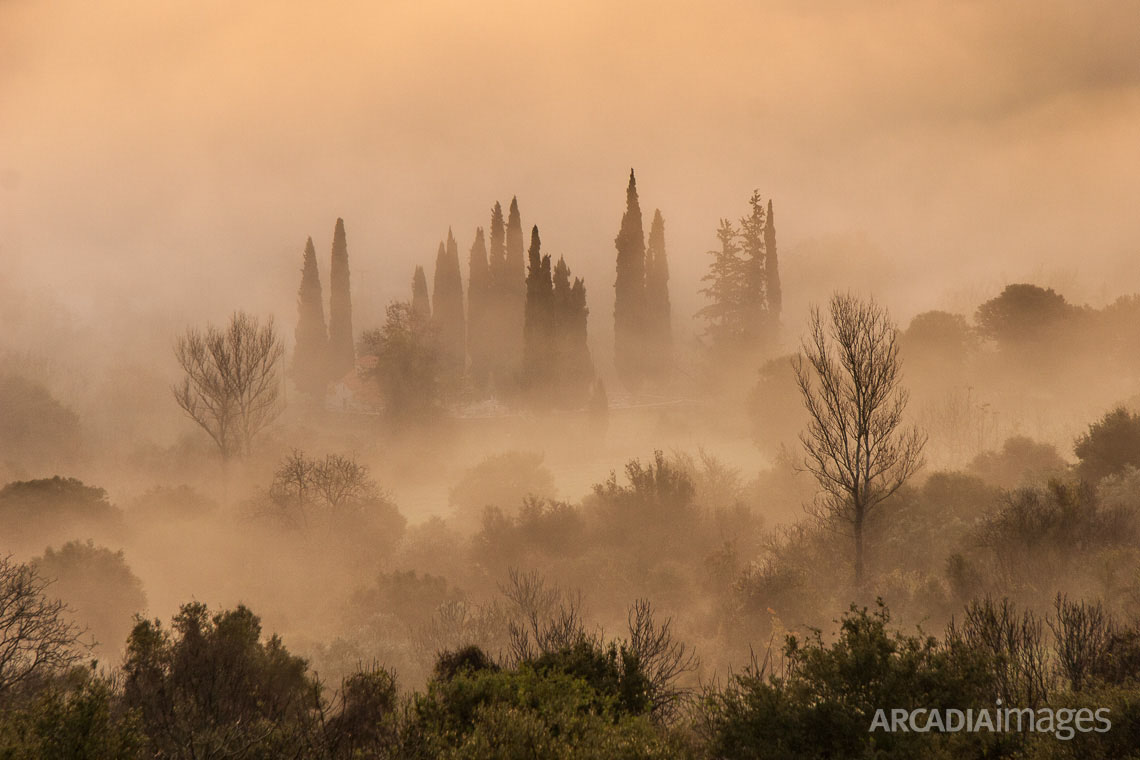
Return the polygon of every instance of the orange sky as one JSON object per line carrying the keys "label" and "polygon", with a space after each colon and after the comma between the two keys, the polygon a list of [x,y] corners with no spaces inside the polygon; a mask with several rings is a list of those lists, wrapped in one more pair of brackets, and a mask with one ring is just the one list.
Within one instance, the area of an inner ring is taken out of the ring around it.
{"label": "orange sky", "polygon": [[0,247],[11,291],[55,290],[57,300],[83,319],[114,309],[159,313],[173,322],[223,314],[236,307],[275,312],[290,327],[301,248],[310,233],[325,257],[336,215],[346,218],[361,328],[378,319],[387,300],[405,296],[414,263],[430,264],[437,242],[452,224],[464,250],[494,201],[518,194],[525,224],[538,223],[546,246],[588,279],[594,337],[611,329],[613,248],[629,166],[636,166],[646,216],[659,206],[666,218],[678,320],[687,323],[718,216],[739,216],[753,187],[775,197],[782,250],[792,270],[801,251],[870,251],[895,278],[875,284],[900,311],[957,302],[1007,279],[1071,280],[1075,298],[1097,298],[1140,286],[1140,6],[1133,2],[709,2],[497,2],[185,2],[0,0]]}

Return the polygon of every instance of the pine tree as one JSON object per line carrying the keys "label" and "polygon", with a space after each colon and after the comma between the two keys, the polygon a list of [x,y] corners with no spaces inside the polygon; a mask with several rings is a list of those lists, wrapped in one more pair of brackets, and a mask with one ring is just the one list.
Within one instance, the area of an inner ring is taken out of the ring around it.
{"label": "pine tree", "polygon": [[582,279],[577,277],[571,285],[570,278],[571,270],[561,256],[553,271],[553,316],[555,337],[554,376],[558,393],[559,405],[566,407],[576,407],[584,401],[588,393],[593,376],[593,367],[587,341],[587,321],[586,290]]}
{"label": "pine tree", "polygon": [[643,333],[645,303],[645,246],[642,221],[634,173],[631,169],[627,192],[627,205],[615,243],[617,253],[614,320],[615,332],[615,361],[619,375],[628,388],[635,389],[640,385],[643,375],[644,364]]}
{"label": "pine tree", "polygon": [[744,339],[752,348],[759,348],[768,331],[767,281],[764,244],[765,226],[765,210],[758,191],[754,191],[749,201],[750,214],[740,220],[739,237],[743,269],[742,294],[743,303]]}
{"label": "pine tree", "polygon": [[532,229],[531,242],[528,254],[529,263],[526,284],[526,295],[524,313],[523,382],[533,400],[538,400],[547,390],[554,371],[554,326],[553,287],[550,256],[541,254],[541,244],[537,225]]}
{"label": "pine tree", "polygon": [[780,280],[772,199],[768,200],[764,235],[766,286],[769,334],[768,338],[773,347],[778,338],[782,306],[782,292]]}
{"label": "pine tree", "polygon": [[493,287],[484,237],[483,228],[478,227],[469,255],[468,314],[467,320],[468,336],[468,352],[470,356],[470,375],[476,388],[484,390],[490,372],[495,336],[490,330],[493,304]]}
{"label": "pine tree", "polygon": [[702,281],[708,283],[701,291],[711,302],[696,314],[707,323],[706,335],[715,349],[732,349],[740,347],[743,339],[744,322],[743,317],[744,265],[741,258],[737,232],[730,220],[722,218],[717,234],[720,248],[709,252],[714,258]]}
{"label": "pine tree", "polygon": [[426,323],[430,321],[431,313],[431,309],[428,289],[424,270],[422,266],[417,266],[414,273],[412,285],[412,297],[411,306],[412,312]]}
{"label": "pine tree", "polygon": [[335,228],[331,256],[330,279],[329,338],[329,368],[333,378],[338,379],[355,368],[355,354],[351,307],[350,278],[344,220],[338,217]]}
{"label": "pine tree", "polygon": [[649,365],[658,380],[665,379],[671,367],[672,353],[671,309],[668,287],[669,270],[666,252],[664,222],[660,210],[655,210],[649,234],[646,257],[645,292],[646,305],[645,345]]}
{"label": "pine tree", "polygon": [[441,242],[438,250],[433,283],[432,303],[433,307],[432,318],[438,335],[444,368],[454,375],[462,374],[465,367],[466,352],[465,343],[465,321],[462,283],[457,244],[449,228],[446,246]]}
{"label": "pine tree", "polygon": [[319,400],[324,397],[328,376],[327,354],[328,348],[328,337],[325,318],[322,292],[314,244],[311,237],[307,239],[303,257],[302,277],[298,295],[298,320],[295,332],[295,347],[292,365],[292,376],[299,390]]}

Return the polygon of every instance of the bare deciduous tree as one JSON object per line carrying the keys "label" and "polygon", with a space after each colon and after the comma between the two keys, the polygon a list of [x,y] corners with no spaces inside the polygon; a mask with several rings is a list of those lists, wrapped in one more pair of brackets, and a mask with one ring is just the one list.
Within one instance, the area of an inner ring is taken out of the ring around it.
{"label": "bare deciduous tree", "polygon": [[204,332],[192,327],[176,340],[175,354],[186,375],[182,382],[172,388],[177,404],[208,433],[226,461],[236,455],[249,453],[253,440],[261,430],[273,421],[281,412],[279,371],[284,349],[271,317],[264,324],[243,312],[235,312],[224,329],[209,324]]}
{"label": "bare deciduous tree", "polygon": [[311,516],[316,512],[331,526],[333,520],[354,510],[361,511],[371,502],[387,498],[370,476],[368,467],[359,463],[354,459],[336,454],[327,454],[323,460],[307,458],[303,451],[295,449],[281,461],[269,490],[270,515],[295,525],[298,521],[307,528]]}
{"label": "bare deciduous tree", "polygon": [[850,526],[854,542],[854,575],[857,586],[864,581],[863,535],[868,515],[907,481],[922,465],[926,435],[916,428],[901,427],[909,395],[901,382],[896,328],[885,309],[872,301],[863,301],[850,294],[834,294],[829,305],[829,319],[825,320],[816,306],[812,308],[809,332],[795,366],[796,379],[810,420],[800,437],[806,454],[804,464],[817,480],[821,493],[811,510],[820,518]]}
{"label": "bare deciduous tree", "polygon": [[683,686],[677,682],[685,674],[696,670],[701,662],[689,646],[673,637],[671,618],[660,624],[656,623],[652,606],[648,600],[638,598],[628,612],[629,640],[629,649],[635,656],[650,685],[652,709],[655,716],[666,721],[672,720],[692,693],[692,689]]}
{"label": "bare deciduous tree", "polygon": [[74,664],[81,656],[83,648],[79,641],[83,631],[67,619],[67,607],[60,601],[52,599],[44,593],[50,582],[39,576],[33,568],[13,561],[10,557],[0,557],[0,696],[17,685],[37,677]]}

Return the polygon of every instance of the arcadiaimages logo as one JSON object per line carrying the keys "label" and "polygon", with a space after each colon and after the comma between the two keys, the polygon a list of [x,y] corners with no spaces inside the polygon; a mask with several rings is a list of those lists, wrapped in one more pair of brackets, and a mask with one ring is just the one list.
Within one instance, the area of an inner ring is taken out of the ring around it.
{"label": "arcadiaimages logo", "polygon": [[1070,740],[1078,733],[1107,733],[1112,727],[1109,708],[1051,708],[1003,707],[1000,698],[994,708],[974,709],[877,709],[868,731],[928,733],[934,731],[942,733],[966,732],[971,733],[1052,733],[1058,740]]}

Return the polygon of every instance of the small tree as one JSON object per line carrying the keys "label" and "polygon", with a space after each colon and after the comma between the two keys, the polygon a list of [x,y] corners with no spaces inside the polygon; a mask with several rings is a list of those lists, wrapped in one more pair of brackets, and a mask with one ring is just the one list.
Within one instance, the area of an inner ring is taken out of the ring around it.
{"label": "small tree", "polygon": [[850,525],[854,543],[854,576],[856,585],[862,585],[864,576],[863,538],[867,517],[886,499],[897,491],[923,464],[922,453],[927,437],[916,428],[901,428],[909,393],[902,387],[896,328],[885,309],[872,301],[863,301],[850,294],[835,294],[830,301],[830,318],[826,323],[818,308],[812,307],[808,338],[803,341],[803,354],[795,360],[795,374],[810,421],[800,437],[805,453],[804,467],[816,477],[821,493],[812,510],[818,517]]}
{"label": "small tree", "polygon": [[281,413],[279,372],[284,349],[271,317],[264,324],[243,312],[235,312],[225,329],[210,325],[203,331],[191,327],[175,343],[175,354],[186,375],[182,382],[172,388],[175,400],[191,419],[206,431],[218,448],[224,460],[250,452],[254,438]]}

